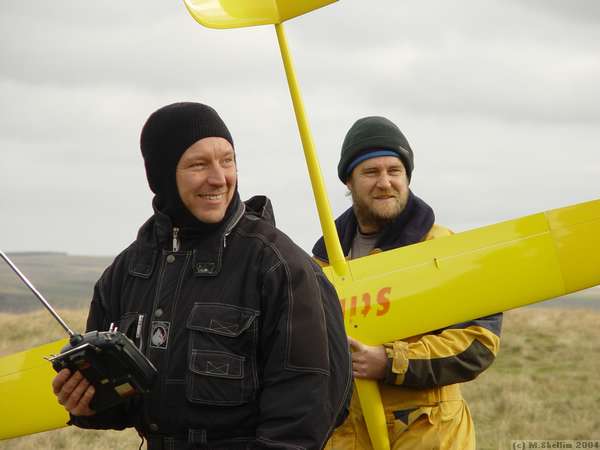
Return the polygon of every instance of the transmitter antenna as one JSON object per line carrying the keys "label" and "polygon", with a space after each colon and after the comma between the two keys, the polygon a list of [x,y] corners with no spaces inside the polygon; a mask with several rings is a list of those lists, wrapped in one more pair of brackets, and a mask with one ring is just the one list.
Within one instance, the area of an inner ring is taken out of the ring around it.
{"label": "transmitter antenna", "polygon": [[75,335],[75,334],[62,319],[49,303],[27,278],[9,258],[1,249],[0,251],[0,255],[7,263],[17,275],[30,289],[33,293],[42,303],[46,308],[60,324],[64,328],[72,339]]}

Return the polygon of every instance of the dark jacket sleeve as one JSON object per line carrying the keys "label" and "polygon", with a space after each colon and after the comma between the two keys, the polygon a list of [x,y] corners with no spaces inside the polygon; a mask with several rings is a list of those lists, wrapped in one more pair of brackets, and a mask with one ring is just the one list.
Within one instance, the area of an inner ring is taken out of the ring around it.
{"label": "dark jacket sleeve", "polygon": [[491,365],[499,349],[502,318],[502,312],[475,320],[454,325],[434,333],[424,335],[415,340],[403,341],[396,341],[386,345],[388,356],[388,367],[385,383],[415,388],[429,388],[443,386],[472,380]]}
{"label": "dark jacket sleeve", "polygon": [[307,257],[301,257],[289,262],[280,258],[265,274],[262,289],[263,301],[265,302],[261,337],[263,384],[259,402],[260,417],[256,435],[259,448],[294,449],[321,449],[344,413],[351,387],[350,359],[340,305],[335,291],[317,266]]}
{"label": "dark jacket sleeve", "polygon": [[[112,275],[112,265],[103,274],[94,287],[94,294],[90,307],[87,320],[86,331],[103,331],[108,330],[110,323],[118,319],[112,317],[109,305],[109,301],[114,281]],[[71,415],[69,423],[77,426],[81,428],[100,429],[112,429],[121,430],[134,425],[128,413],[131,401],[125,403],[88,417],[75,416]]]}

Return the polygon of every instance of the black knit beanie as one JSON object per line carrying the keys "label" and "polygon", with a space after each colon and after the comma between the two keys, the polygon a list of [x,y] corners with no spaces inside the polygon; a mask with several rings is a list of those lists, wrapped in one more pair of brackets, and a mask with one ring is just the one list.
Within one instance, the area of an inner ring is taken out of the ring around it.
{"label": "black knit beanie", "polygon": [[178,162],[184,152],[193,144],[200,139],[208,137],[221,137],[233,144],[233,140],[225,124],[216,111],[208,105],[190,102],[182,102],[165,106],[152,113],[146,122],[141,132],[140,145],[145,164],[147,178],[151,189],[154,193],[160,195],[166,186],[174,181],[173,175]]}
{"label": "black knit beanie", "polygon": [[406,138],[395,124],[386,118],[377,116],[372,116],[359,119],[352,126],[347,133],[343,142],[340,159],[338,166],[338,177],[344,184],[350,174],[348,170],[350,166],[358,157],[362,157],[368,153],[384,150],[393,152],[401,159],[405,167],[409,181],[410,180],[414,165],[413,152]]}
{"label": "black knit beanie", "polygon": [[227,127],[216,111],[208,105],[190,102],[182,102],[168,105],[161,108],[150,115],[141,131],[140,145],[145,165],[147,179],[151,190],[156,194],[156,205],[180,225],[194,221],[191,215],[180,199],[176,183],[176,168],[180,158],[189,147],[199,140],[208,137],[221,137],[227,140],[233,147],[233,140]]}

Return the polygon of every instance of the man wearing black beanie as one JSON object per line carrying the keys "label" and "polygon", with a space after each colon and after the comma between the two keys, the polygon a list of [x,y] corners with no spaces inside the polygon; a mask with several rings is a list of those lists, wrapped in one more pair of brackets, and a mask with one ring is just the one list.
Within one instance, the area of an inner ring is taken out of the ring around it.
{"label": "man wearing black beanie", "polygon": [[351,389],[350,361],[340,305],[335,290],[312,259],[274,226],[273,212],[267,197],[255,197],[242,203],[237,190],[237,167],[231,134],[215,110],[204,104],[185,102],[162,107],[149,117],[141,132],[141,148],[150,188],[154,194],[154,214],[140,229],[136,240],[115,259],[96,284],[86,330],[107,330],[112,322],[136,344],[159,371],[150,393],[96,414],[89,406],[95,390],[80,374],[62,370],[54,379],[53,388],[59,402],[69,411],[72,423],[83,428],[120,429],[133,426],[148,442],[148,449],[321,449],[335,426],[345,418]]}
{"label": "man wearing black beanie", "polygon": [[[426,449],[449,450],[475,450],[475,434],[470,412],[462,397],[459,384],[474,378],[492,364],[499,347],[502,313],[455,325],[428,334],[388,343],[383,346],[369,346],[351,338],[353,376],[378,381],[388,426],[391,450]],[[436,224],[433,209],[408,189],[415,163],[413,151],[404,135],[394,123],[384,117],[372,116],[356,120],[343,141],[337,175],[351,193],[353,205],[335,221],[344,254],[352,259],[452,234],[449,230]],[[354,395],[348,420],[334,433],[326,448],[333,450],[354,448],[364,450],[372,449],[358,398]],[[313,254],[322,265],[328,264],[328,257],[322,237],[313,247]]]}

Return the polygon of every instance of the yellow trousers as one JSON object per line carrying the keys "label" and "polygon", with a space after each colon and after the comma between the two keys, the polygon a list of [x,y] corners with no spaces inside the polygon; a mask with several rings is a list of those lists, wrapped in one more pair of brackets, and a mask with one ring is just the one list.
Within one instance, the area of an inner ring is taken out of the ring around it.
{"label": "yellow trousers", "polygon": [[[391,450],[475,450],[475,431],[470,412],[466,403],[462,400],[441,401],[436,406],[427,406],[414,409],[403,420],[397,418],[392,411],[386,411],[386,417]],[[325,446],[325,450],[372,450],[364,419],[356,407],[342,426],[338,428]]]}

